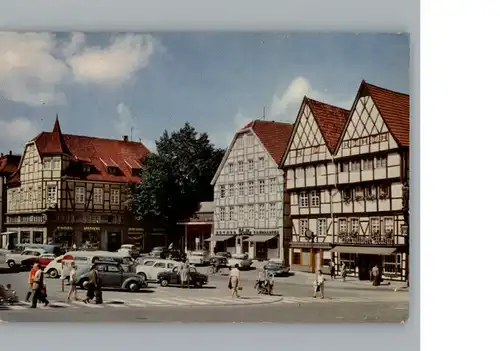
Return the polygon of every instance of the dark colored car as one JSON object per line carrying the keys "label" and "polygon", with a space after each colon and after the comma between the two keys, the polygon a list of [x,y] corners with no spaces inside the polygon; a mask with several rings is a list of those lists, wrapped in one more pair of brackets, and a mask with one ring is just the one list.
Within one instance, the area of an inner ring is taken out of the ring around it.
{"label": "dark colored car", "polygon": [[[158,273],[157,277],[159,282],[161,286],[166,287],[170,285],[180,285],[181,283],[179,267],[174,267],[172,271],[166,271]],[[196,287],[200,288],[208,283],[208,276],[204,274],[199,273],[194,267],[189,267],[189,281],[190,285]]]}
{"label": "dark colored car", "polygon": [[264,266],[264,270],[271,273],[275,276],[289,276],[290,268],[291,267],[286,266],[281,263],[277,262],[269,262]]}
{"label": "dark colored car", "polygon": [[[120,264],[114,263],[96,263],[99,277],[103,288],[121,289],[133,292],[139,291],[142,288],[147,288],[147,283],[142,278],[142,277],[134,273],[124,271]],[[90,270],[77,276],[76,284],[82,288],[86,288],[89,278]]]}

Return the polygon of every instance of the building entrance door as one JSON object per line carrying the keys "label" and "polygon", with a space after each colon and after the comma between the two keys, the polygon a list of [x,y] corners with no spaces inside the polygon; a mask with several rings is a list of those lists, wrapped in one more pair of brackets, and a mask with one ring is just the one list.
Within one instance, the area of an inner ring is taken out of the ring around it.
{"label": "building entrance door", "polygon": [[121,240],[121,233],[117,232],[108,232],[108,251],[117,251],[121,246],[122,245]]}

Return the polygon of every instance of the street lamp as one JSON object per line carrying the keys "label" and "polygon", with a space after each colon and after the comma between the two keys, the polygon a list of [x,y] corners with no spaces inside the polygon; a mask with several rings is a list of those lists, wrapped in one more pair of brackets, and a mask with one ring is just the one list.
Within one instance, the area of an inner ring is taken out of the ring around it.
{"label": "street lamp", "polygon": [[315,263],[314,258],[315,260],[315,256],[313,253],[314,247],[313,249],[314,243],[314,238],[316,237],[315,233],[310,230],[311,229],[306,229],[305,233],[306,239],[310,241],[311,246],[310,247],[310,262],[312,269],[312,273],[316,272],[315,271]]}

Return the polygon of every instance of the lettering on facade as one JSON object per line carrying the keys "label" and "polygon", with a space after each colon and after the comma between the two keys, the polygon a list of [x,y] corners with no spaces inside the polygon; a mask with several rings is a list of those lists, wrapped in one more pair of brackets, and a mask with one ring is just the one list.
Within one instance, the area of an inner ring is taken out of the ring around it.
{"label": "lettering on facade", "polygon": [[84,214],[62,213],[58,213],[55,219],[59,222],[68,223],[75,224],[73,223],[96,224],[122,224],[124,221],[124,216],[116,215],[104,215]]}
{"label": "lettering on facade", "polygon": [[84,227],[83,230],[86,231],[99,231],[101,230],[100,227]]}
{"label": "lettering on facade", "polygon": [[69,226],[59,226],[58,225],[57,230],[64,231],[72,231],[73,229],[73,227]]}
{"label": "lettering on facade", "polygon": [[361,146],[380,142],[387,141],[388,141],[389,137],[389,133],[385,132],[380,134],[359,138],[348,140],[343,142],[343,148],[347,148]]}
{"label": "lettering on facade", "polygon": [[45,214],[42,214],[38,215],[31,215],[11,216],[7,216],[6,220],[6,224],[43,224],[47,222],[47,215]]}
{"label": "lettering on facade", "polygon": [[340,237],[339,235],[337,242],[346,244],[369,245],[387,245],[391,246],[394,245],[394,238],[390,237],[378,237],[376,238],[368,236],[345,237]]}
{"label": "lettering on facade", "polygon": [[275,230],[254,230],[246,228],[239,228],[237,232],[235,231],[217,231],[216,230],[215,235],[249,235],[247,236],[256,235],[279,235],[279,231]]}

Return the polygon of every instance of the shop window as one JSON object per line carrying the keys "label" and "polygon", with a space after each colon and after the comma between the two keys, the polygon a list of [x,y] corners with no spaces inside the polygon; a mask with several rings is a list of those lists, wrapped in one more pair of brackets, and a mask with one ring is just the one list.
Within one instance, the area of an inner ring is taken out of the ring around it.
{"label": "shop window", "polygon": [[401,254],[392,254],[394,255],[389,255],[383,256],[383,268],[382,273],[385,274],[398,274],[398,275],[402,273],[402,269]]}
{"label": "shop window", "polygon": [[301,263],[301,253],[299,252],[295,252],[293,253],[292,264],[296,265],[300,265]]}
{"label": "shop window", "polygon": [[33,234],[33,242],[36,244],[43,244],[43,232],[38,231],[34,231]]}
{"label": "shop window", "polygon": [[310,259],[310,254],[309,249],[303,249],[301,255],[301,265],[309,265]]}
{"label": "shop window", "polygon": [[356,254],[348,253],[340,253],[339,263],[339,267],[341,267],[344,262],[349,270],[354,270],[356,266]]}
{"label": "shop window", "polygon": [[27,243],[31,243],[30,232],[26,231],[22,231],[20,232],[21,236],[21,244]]}

